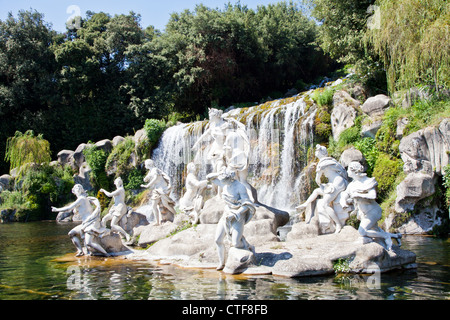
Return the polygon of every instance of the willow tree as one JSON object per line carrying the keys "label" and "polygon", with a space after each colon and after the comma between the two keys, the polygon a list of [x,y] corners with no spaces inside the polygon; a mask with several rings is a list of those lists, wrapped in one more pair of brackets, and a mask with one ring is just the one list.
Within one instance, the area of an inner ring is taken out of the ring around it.
{"label": "willow tree", "polygon": [[378,28],[374,28],[367,32],[367,41],[373,45],[374,49],[380,56],[386,69],[389,88],[391,92],[398,90],[406,89],[419,85],[433,85],[438,92],[441,87],[450,87],[450,7],[450,3],[445,0],[378,0],[376,4],[379,8],[381,13],[381,20]]}
{"label": "willow tree", "polygon": [[23,133],[17,131],[13,137],[8,138],[7,143],[5,160],[10,162],[10,169],[19,168],[18,174],[21,175],[25,164],[38,163],[36,164],[49,163],[51,159],[50,143],[40,135],[35,136],[34,131],[30,130]]}

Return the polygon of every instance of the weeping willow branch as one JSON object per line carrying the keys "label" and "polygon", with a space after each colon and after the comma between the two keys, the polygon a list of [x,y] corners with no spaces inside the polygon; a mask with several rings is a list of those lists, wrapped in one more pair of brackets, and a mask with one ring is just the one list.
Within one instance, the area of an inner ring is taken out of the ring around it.
{"label": "weeping willow branch", "polygon": [[5,160],[6,161],[10,162],[10,170],[17,168],[19,169],[18,175],[21,176],[23,172],[25,164],[35,163],[39,164],[43,163],[47,163],[51,161],[51,157],[50,144],[47,140],[43,139],[42,135],[35,136],[33,131],[30,130],[24,133],[17,131],[13,137],[8,138],[7,142]]}
{"label": "weeping willow branch", "polygon": [[437,92],[443,87],[450,87],[450,2],[443,0],[378,0],[376,4],[381,8],[381,21],[380,28],[371,30],[367,32],[365,40],[372,44],[384,63],[387,74],[389,89],[392,93],[397,90],[407,89],[419,85],[433,85]]}

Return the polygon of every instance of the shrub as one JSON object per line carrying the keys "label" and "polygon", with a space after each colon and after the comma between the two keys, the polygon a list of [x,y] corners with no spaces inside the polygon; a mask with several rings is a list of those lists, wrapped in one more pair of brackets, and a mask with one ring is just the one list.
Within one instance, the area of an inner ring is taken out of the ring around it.
{"label": "shrub", "polygon": [[446,203],[447,207],[450,207],[450,165],[449,165],[444,168],[443,182],[444,188],[445,186],[445,191]]}
{"label": "shrub", "polygon": [[165,130],[166,129],[166,125],[165,121],[161,120],[153,119],[147,119],[144,126],[145,131],[146,131],[149,142],[152,146],[156,145],[156,144]]}
{"label": "shrub", "polygon": [[23,164],[34,163],[38,164],[45,163],[49,163],[51,159],[50,143],[44,139],[42,135],[35,136],[33,131],[29,130],[23,134],[21,132],[17,131],[13,137],[8,138],[7,143],[5,160],[10,162],[10,169],[19,168],[18,176],[22,176]]}
{"label": "shrub", "polygon": [[120,177],[124,178],[128,174],[129,170],[131,170],[129,161],[132,154],[135,150],[135,143],[132,137],[126,137],[124,141],[117,145],[112,151],[108,157],[105,166],[108,174],[112,174],[113,170],[115,170],[115,177]]}
{"label": "shrub", "polygon": [[378,185],[378,191],[379,199],[382,201],[387,198],[395,183],[398,176],[402,171],[402,161],[398,159],[391,158],[388,154],[380,152],[378,156],[373,172],[373,177],[377,179]]}
{"label": "shrub", "polygon": [[335,89],[331,88],[326,88],[325,90],[321,89],[318,89],[312,93],[311,98],[312,100],[320,106],[329,106],[332,104],[335,91]]}
{"label": "shrub", "polygon": [[376,140],[372,138],[368,137],[367,137],[363,139],[355,142],[354,144],[355,148],[359,150],[364,156],[368,165],[367,174],[370,176],[372,176],[373,171],[375,167],[376,162],[378,158],[379,152],[376,146]]}
{"label": "shrub", "polygon": [[125,187],[125,189],[129,190],[140,189],[140,186],[143,182],[145,175],[141,170],[137,169],[134,169],[130,171],[127,177],[127,183]]}
{"label": "shrub", "polygon": [[16,211],[15,219],[18,221],[31,221],[54,218],[55,214],[51,213],[50,206],[61,206],[70,201],[71,194],[71,190],[74,184],[72,176],[69,168],[50,167],[47,163],[39,166],[30,166],[22,178],[16,182],[16,186],[21,185],[20,191],[4,192],[2,194],[3,202],[1,206],[2,209],[10,209]]}
{"label": "shrub", "polygon": [[103,150],[98,148],[98,147],[94,145],[86,148],[83,152],[87,163],[92,170],[93,180],[94,184],[97,189],[103,188],[109,190],[110,182],[105,171],[106,164],[108,157],[107,153]]}

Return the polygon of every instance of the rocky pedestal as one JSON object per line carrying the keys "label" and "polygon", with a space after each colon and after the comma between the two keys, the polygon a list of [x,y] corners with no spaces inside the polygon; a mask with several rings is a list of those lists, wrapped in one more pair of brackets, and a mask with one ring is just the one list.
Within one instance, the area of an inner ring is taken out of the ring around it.
{"label": "rocky pedestal", "polygon": [[[352,227],[347,226],[338,234],[318,235],[318,230],[312,225],[306,225],[302,222],[293,226],[293,230],[289,233],[286,242],[282,242],[270,231],[257,230],[257,225],[264,225],[264,220],[250,222],[246,227],[245,236],[247,240],[255,246],[255,253],[245,250],[241,250],[227,246],[227,262],[223,272],[230,274],[260,275],[262,274],[289,277],[301,277],[331,275],[335,273],[334,264],[340,259],[347,260],[351,273],[364,273],[376,266],[381,272],[385,272],[397,269],[415,268],[416,254],[394,245],[392,250],[388,251],[380,244],[369,239],[363,242],[358,231]],[[217,252],[214,241],[217,224],[201,224],[156,241],[147,251],[129,255],[129,259],[157,261],[163,264],[171,264],[185,268],[215,269],[218,262]]]}

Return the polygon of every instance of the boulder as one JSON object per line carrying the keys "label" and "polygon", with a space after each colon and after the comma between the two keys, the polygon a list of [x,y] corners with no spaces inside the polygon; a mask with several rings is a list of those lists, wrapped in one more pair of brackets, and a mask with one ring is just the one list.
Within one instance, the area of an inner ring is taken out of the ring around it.
{"label": "boulder", "polygon": [[354,126],[357,113],[357,109],[360,105],[359,101],[354,99],[345,91],[340,91],[336,92],[333,98],[333,110],[331,116],[331,121],[333,137],[336,142],[339,138],[340,134],[347,129]]}
{"label": "boulder", "polygon": [[84,163],[80,165],[80,166],[78,175],[74,175],[74,183],[77,184],[81,184],[83,187],[85,191],[90,191],[94,189],[94,188],[90,180],[92,170],[87,163]]}
{"label": "boulder", "polygon": [[383,123],[381,119],[373,119],[371,118],[364,122],[361,127],[361,135],[364,137],[369,137],[375,139],[376,135],[380,129]]}
{"label": "boulder", "polygon": [[436,177],[433,175],[426,174],[419,172],[415,173],[410,173],[397,187],[397,196],[395,204],[395,211],[399,213],[404,213],[413,211],[417,202],[421,200],[431,196],[435,193],[435,189]]}
{"label": "boulder", "polygon": [[153,225],[147,225],[143,227],[136,227],[134,236],[139,235],[139,239],[138,244],[141,247],[146,247],[167,237],[178,229],[179,226],[176,224],[171,222],[167,222],[157,226]]}
{"label": "boulder", "polygon": [[[249,241],[255,248],[254,252],[233,248],[226,242],[227,262],[223,272],[233,274],[241,273],[250,274],[270,274],[287,277],[302,277],[335,274],[334,263],[340,259],[346,259],[350,267],[350,272],[363,273],[374,266],[382,272],[387,272],[395,269],[410,268],[415,267],[416,256],[412,252],[403,250],[396,246],[389,252],[381,245],[372,241],[362,241],[358,231],[350,226],[345,226],[339,234],[332,234],[321,236],[311,234],[300,241],[296,239],[292,241],[278,242],[253,243]],[[216,225],[204,224],[183,231],[157,242],[142,254],[136,254],[135,259],[157,260],[164,264],[171,264],[186,268],[215,268],[218,263],[217,249],[214,244]]]}
{"label": "boulder", "polygon": [[240,274],[242,273],[255,263],[255,257],[252,251],[232,247],[228,250],[226,263],[223,272],[229,274]]}
{"label": "boulder", "polygon": [[[148,255],[159,258],[163,258],[178,257],[182,256],[187,257],[197,257],[202,256],[202,253],[211,250],[214,252],[215,246],[215,232],[218,225],[208,224],[201,224],[178,233],[168,238],[164,238],[157,242],[146,251]],[[211,253],[211,260],[208,262],[214,262],[215,255]]]}
{"label": "boulder", "polygon": [[134,139],[136,145],[138,145],[147,138],[147,134],[145,129],[141,129],[137,131],[136,132],[133,139]]}
{"label": "boulder", "polygon": [[[16,210],[10,209],[5,209],[0,211],[0,223],[5,223],[14,222],[15,218]],[[1,204],[1,200],[0,202]]]}
{"label": "boulder", "polygon": [[345,150],[341,155],[341,156],[339,160],[340,164],[346,169],[347,169],[350,163],[355,161],[361,163],[367,170],[367,164],[366,160],[361,151],[360,151],[353,147],[350,148]]}
{"label": "boulder", "polygon": [[13,177],[7,174],[0,176],[0,186],[1,186],[3,190],[10,190],[8,189],[12,188],[13,181]]}
{"label": "boulder", "polygon": [[397,122],[396,139],[401,140],[404,136],[404,131],[409,123],[409,119],[404,117],[402,118],[400,118]]}
{"label": "boulder", "polygon": [[366,100],[362,107],[362,111],[366,114],[373,118],[374,117],[379,117],[383,115],[386,109],[390,106],[392,102],[391,98],[385,95],[381,94],[374,97],[372,97]]}
{"label": "boulder", "polygon": [[399,150],[404,164],[404,171],[408,176],[397,186],[397,197],[395,205],[395,211],[401,213],[413,211],[417,202],[425,198],[432,196],[435,192],[436,175],[443,175],[443,170],[449,163],[450,141],[450,119],[446,118],[437,126],[425,128],[409,135],[401,140]]}
{"label": "boulder", "polygon": [[64,167],[64,166],[69,165],[73,166],[74,165],[74,161],[73,154],[74,156],[74,151],[70,150],[63,150],[59,152],[57,156],[57,160],[60,165]]}
{"label": "boulder", "polygon": [[98,142],[94,144],[100,149],[106,152],[106,153],[110,153],[112,151],[113,145],[112,141],[107,139],[103,139],[105,140],[98,141]]}
{"label": "boulder", "polygon": [[125,138],[121,136],[117,136],[113,138],[112,143],[113,147],[115,147],[124,141],[125,141]]}
{"label": "boulder", "polygon": [[87,147],[91,146],[92,145],[82,143],[84,144],[80,144],[74,152],[73,154],[73,158],[76,166],[79,168],[80,168],[85,161],[85,158],[83,152]]}
{"label": "boulder", "polygon": [[[96,238],[96,240],[103,248],[107,252],[111,255],[114,256],[119,256],[128,254],[132,253],[132,250],[123,244],[121,237],[117,234],[115,233],[111,233],[101,238]],[[93,254],[96,255],[96,253]]]}

